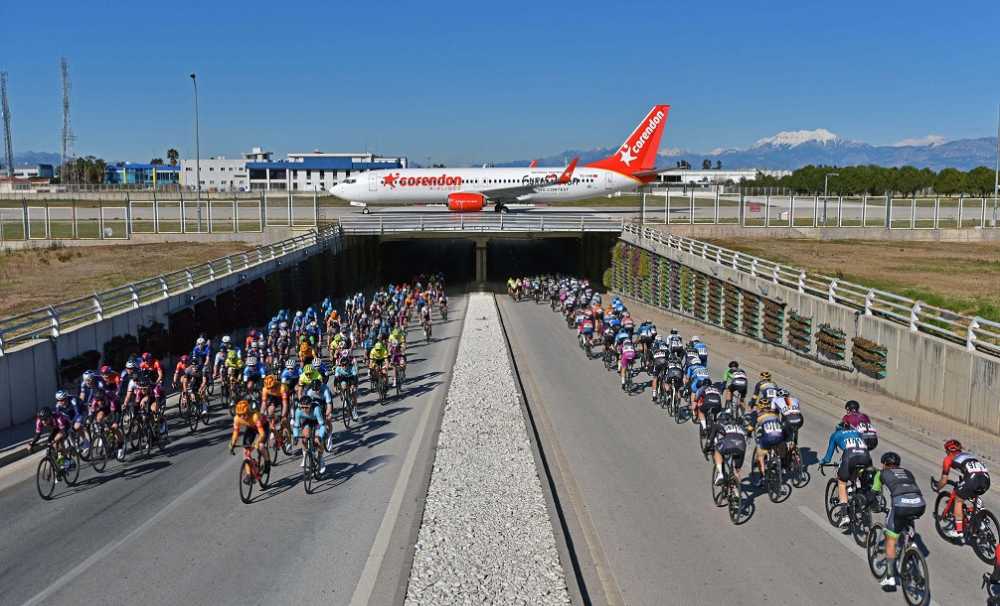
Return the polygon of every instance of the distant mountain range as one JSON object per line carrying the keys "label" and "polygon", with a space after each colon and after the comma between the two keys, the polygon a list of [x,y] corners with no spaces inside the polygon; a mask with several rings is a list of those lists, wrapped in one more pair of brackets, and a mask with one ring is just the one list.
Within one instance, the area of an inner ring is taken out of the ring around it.
{"label": "distant mountain range", "polygon": [[[937,135],[918,140],[905,140],[893,145],[876,145],[845,139],[825,129],[807,131],[787,131],[759,140],[748,148],[717,149],[707,152],[696,152],[678,149],[661,150],[659,166],[674,167],[678,161],[685,160],[694,168],[701,168],[703,160],[710,160],[713,166],[719,161],[724,169],[748,168],[793,170],[809,164],[842,166],[872,164],[889,167],[908,165],[936,170],[951,167],[966,170],[980,166],[994,167],[996,160],[997,139],[993,137],[947,141]],[[603,158],[615,152],[617,148],[598,148],[587,150],[567,150],[563,153],[537,159],[540,165],[561,165],[579,155],[581,164]],[[496,164],[500,166],[523,166],[528,164],[527,159]]]}
{"label": "distant mountain range", "polygon": [[[58,153],[26,151],[27,152],[15,152],[14,157],[14,164],[16,167],[23,166],[30,166],[40,164],[50,164],[57,168],[60,165],[61,157]],[[2,155],[0,155],[0,165],[4,162]]]}

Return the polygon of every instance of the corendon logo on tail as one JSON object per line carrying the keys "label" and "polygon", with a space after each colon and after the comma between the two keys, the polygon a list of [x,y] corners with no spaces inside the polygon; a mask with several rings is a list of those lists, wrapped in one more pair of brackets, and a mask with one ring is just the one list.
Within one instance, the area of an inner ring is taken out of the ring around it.
{"label": "corendon logo on tail", "polygon": [[634,144],[630,147],[628,141],[624,143],[619,151],[621,162],[628,166],[637,158],[637,154],[641,151],[647,142],[664,118],[664,111],[658,110],[656,114],[652,116]]}
{"label": "corendon logo on tail", "polygon": [[382,185],[395,189],[397,186],[402,187],[418,187],[422,186],[426,187],[435,186],[460,187],[463,182],[462,176],[451,176],[443,174],[439,176],[401,176],[399,172],[387,174],[381,180]]}

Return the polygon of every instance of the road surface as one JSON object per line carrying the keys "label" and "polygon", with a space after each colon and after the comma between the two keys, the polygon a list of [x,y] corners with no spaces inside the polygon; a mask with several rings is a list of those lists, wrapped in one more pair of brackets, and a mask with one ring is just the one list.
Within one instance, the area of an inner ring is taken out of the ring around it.
{"label": "road surface", "polygon": [[[814,405],[804,398],[805,425],[799,437],[813,478],[808,486],[795,490],[786,502],[776,504],[757,492],[753,516],[744,526],[732,526],[725,509],[717,509],[710,498],[710,466],[699,453],[697,431],[690,422],[678,426],[650,401],[648,390],[630,397],[620,389],[618,378],[605,370],[599,360],[586,361],[566,323],[545,305],[514,302],[502,295],[499,303],[530,404],[542,427],[542,443],[565,477],[560,497],[586,531],[575,537],[576,549],[594,562],[586,585],[595,603],[642,605],[683,604],[818,604],[904,604],[901,594],[884,594],[870,573],[861,549],[826,522],[822,492],[827,480],[813,463],[824,454],[836,407]],[[928,511],[917,526],[931,553],[927,559],[936,604],[972,605],[986,603],[978,583],[987,569],[968,548],[948,545],[936,534]],[[904,465],[916,475],[931,509],[935,497],[927,480],[938,467],[943,453],[884,428],[874,458],[891,449],[901,453]],[[737,347],[724,339],[708,338],[712,375],[719,375]],[[804,370],[790,379],[776,374],[777,381],[804,395],[811,379]],[[755,375],[770,362],[761,355],[742,356],[742,365]],[[696,325],[673,321],[684,335],[698,334]],[[994,498],[986,502],[996,512]],[[663,333],[671,326],[659,323]]]}

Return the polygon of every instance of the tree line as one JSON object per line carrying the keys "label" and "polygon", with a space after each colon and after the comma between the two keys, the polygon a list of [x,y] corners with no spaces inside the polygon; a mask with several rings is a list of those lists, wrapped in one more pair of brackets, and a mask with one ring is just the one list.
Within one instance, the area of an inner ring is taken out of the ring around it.
{"label": "tree line", "polygon": [[[870,194],[879,195],[889,192],[910,196],[933,193],[943,195],[966,194],[976,196],[986,196],[994,192],[995,170],[985,167],[979,167],[965,172],[951,167],[937,172],[927,168],[920,169],[910,166],[888,168],[874,165],[839,167],[809,165],[796,170],[790,175],[779,177],[770,176],[759,172],[754,182],[745,184],[757,187],[778,187],[804,194],[820,194],[824,192],[824,180],[828,182],[828,192],[832,195],[853,195]],[[838,173],[834,176],[825,177],[831,173]]]}
{"label": "tree line", "polygon": [[[63,164],[59,173],[59,182],[66,184],[78,184],[97,185],[105,182],[108,163],[104,159],[89,155],[82,157],[77,157]],[[172,148],[166,151],[169,165],[174,166],[178,165],[179,153],[176,149]],[[163,158],[153,158],[149,163],[153,165],[164,165]]]}

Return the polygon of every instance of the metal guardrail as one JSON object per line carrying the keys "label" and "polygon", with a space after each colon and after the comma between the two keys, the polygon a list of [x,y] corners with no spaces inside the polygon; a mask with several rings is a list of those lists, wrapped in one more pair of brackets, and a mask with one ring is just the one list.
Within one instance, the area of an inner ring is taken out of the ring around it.
{"label": "metal guardrail", "polygon": [[55,305],[0,319],[0,357],[13,346],[39,338],[58,337],[61,332],[74,328],[188,291],[216,279],[246,270],[291,253],[319,245],[328,245],[339,240],[342,234],[337,226],[330,226],[291,238],[173,272],[157,276]]}
{"label": "metal guardrail", "polygon": [[1000,357],[1000,324],[975,316],[965,315],[895,294],[843,281],[833,277],[817,274],[695,240],[662,232],[658,230],[631,223],[624,226],[624,232],[708,260],[725,267],[795,289],[800,292],[849,307],[868,315],[880,317],[908,326],[911,331],[930,334],[955,342],[964,344],[969,351],[977,350],[990,355]]}
{"label": "metal guardrail", "polygon": [[592,214],[541,215],[516,215],[486,212],[474,214],[406,214],[383,216],[341,217],[340,222],[343,233],[353,235],[376,235],[400,233],[429,232],[485,233],[584,232],[608,232],[621,233],[626,223],[624,218],[603,217]]}

